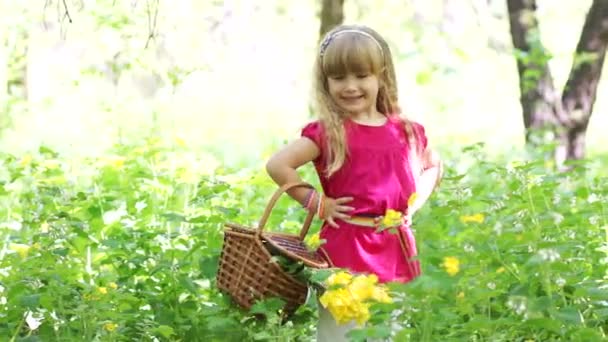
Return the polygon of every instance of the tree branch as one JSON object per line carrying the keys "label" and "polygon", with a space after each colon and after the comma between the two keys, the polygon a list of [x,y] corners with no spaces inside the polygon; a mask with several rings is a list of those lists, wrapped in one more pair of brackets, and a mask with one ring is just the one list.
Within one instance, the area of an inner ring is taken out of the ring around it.
{"label": "tree branch", "polygon": [[64,14],[64,18],[62,20],[66,18],[67,16],[69,24],[70,23],[72,23],[72,19],[69,12],[68,7],[66,3],[66,0],[62,0],[65,12]]}

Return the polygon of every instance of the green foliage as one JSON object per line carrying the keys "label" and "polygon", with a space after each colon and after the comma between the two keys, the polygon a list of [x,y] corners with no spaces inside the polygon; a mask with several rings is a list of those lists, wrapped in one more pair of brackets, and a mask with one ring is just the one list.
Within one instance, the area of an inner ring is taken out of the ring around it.
{"label": "green foliage", "polygon": [[[0,252],[0,334],[18,340],[155,341],[312,340],[316,314],[314,296],[286,321],[281,313],[282,302],[272,299],[259,303],[245,313],[215,289],[214,280],[222,239],[222,223],[229,221],[254,226],[275,187],[259,168],[232,170],[195,168],[185,147],[167,147],[152,139],[142,146],[116,146],[115,155],[93,160],[69,161],[46,147],[33,156],[1,155],[0,182],[1,247]],[[591,341],[605,339],[608,327],[607,283],[608,229],[605,202],[608,190],[596,168],[583,165],[568,173],[554,174],[541,162],[489,162],[481,147],[474,146],[460,153],[460,163],[447,159],[448,171],[440,190],[414,219],[424,276],[409,284],[390,284],[395,303],[374,305],[370,324],[350,336],[354,339],[392,337],[396,340],[494,340],[499,341],[552,340]],[[281,199],[265,229],[297,232],[305,214],[289,199]],[[446,256],[459,260],[458,272],[450,276],[443,266]],[[321,282],[327,275],[326,271],[306,276]],[[312,179],[311,169],[306,171],[306,179]]]}

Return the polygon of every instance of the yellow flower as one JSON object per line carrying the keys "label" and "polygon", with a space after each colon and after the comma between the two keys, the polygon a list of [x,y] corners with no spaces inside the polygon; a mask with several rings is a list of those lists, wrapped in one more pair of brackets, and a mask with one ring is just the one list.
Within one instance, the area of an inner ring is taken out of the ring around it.
{"label": "yellow flower", "polygon": [[463,223],[475,222],[478,223],[483,223],[485,218],[483,214],[479,213],[478,214],[470,215],[466,215],[460,216],[460,221]]}
{"label": "yellow flower", "polygon": [[115,323],[111,323],[111,322],[109,323],[105,323],[103,327],[106,331],[111,332],[115,331],[118,325]]}
{"label": "yellow flower", "polygon": [[178,136],[175,136],[174,139],[175,144],[180,147],[185,147],[186,145],[185,140],[182,138]]}
{"label": "yellow flower", "polygon": [[117,156],[108,156],[107,157],[103,157],[100,161],[103,166],[107,166],[116,169],[121,169],[124,165],[126,159],[125,157]]}
{"label": "yellow flower", "polygon": [[392,303],[392,299],[388,293],[386,287],[381,287],[378,286],[374,287],[373,292],[371,298],[376,301],[382,303]]}
{"label": "yellow flower", "polygon": [[108,291],[106,287],[98,287],[97,290],[98,293],[103,294],[104,294],[104,295],[108,293]]}
{"label": "yellow flower", "polygon": [[338,288],[340,289],[328,290],[319,298],[320,302],[332,315],[338,324],[344,324],[354,320],[361,325],[369,319],[369,304],[355,300],[350,291],[345,288]]}
{"label": "yellow flower", "polygon": [[503,267],[499,267],[501,268],[498,268],[496,272],[499,273],[503,273],[505,270],[505,268]]}
{"label": "yellow flower", "polygon": [[374,275],[367,276],[363,275],[357,275],[351,282],[348,287],[355,300],[359,301],[363,301],[373,296],[375,284],[377,283],[377,277]]}
{"label": "yellow flower", "polygon": [[315,250],[320,246],[323,244],[318,233],[306,237],[305,243],[309,249],[314,251]]}
{"label": "yellow flower", "polygon": [[340,272],[332,274],[327,280],[327,284],[330,286],[339,285],[344,286],[348,284],[351,280],[352,279],[352,275],[348,272],[340,271]]}
{"label": "yellow flower", "polygon": [[464,291],[463,293],[462,291],[458,293],[456,297],[458,299],[464,299],[465,296]]}
{"label": "yellow flower", "polygon": [[385,214],[385,215],[382,219],[382,225],[385,227],[392,227],[398,225],[400,225],[402,221],[402,216],[401,212],[396,211],[392,209],[388,209]]}
{"label": "yellow flower", "polygon": [[358,275],[354,277],[348,272],[341,271],[329,277],[327,283],[330,285],[342,285],[338,288],[330,288],[323,293],[319,300],[322,306],[328,310],[339,324],[355,321],[360,325],[366,322],[370,318],[369,308],[371,300],[384,303],[390,303],[392,300],[388,294],[386,287],[377,284],[378,280],[377,276],[373,275]]}
{"label": "yellow flower", "polygon": [[460,262],[458,258],[450,256],[446,257],[444,257],[442,265],[446,272],[451,276],[453,276],[457,274],[460,270]]}
{"label": "yellow flower", "polygon": [[9,249],[14,251],[19,254],[19,256],[23,259],[27,257],[30,249],[31,248],[30,246],[25,244],[12,243],[9,245]]}
{"label": "yellow flower", "polygon": [[40,227],[41,232],[44,233],[48,233],[49,228],[49,224],[47,222],[43,222]]}
{"label": "yellow flower", "polygon": [[362,303],[356,303],[354,307],[355,315],[354,314],[354,319],[360,326],[362,325],[369,320],[370,316],[369,309],[369,305]]}
{"label": "yellow flower", "polygon": [[30,165],[33,159],[31,155],[27,154],[28,155],[24,155],[20,161],[20,166],[24,167]]}
{"label": "yellow flower", "polygon": [[415,192],[413,192],[410,196],[407,203],[408,207],[412,207],[418,198],[418,194]]}
{"label": "yellow flower", "polygon": [[45,160],[41,162],[41,165],[47,169],[49,170],[53,170],[58,168],[61,166],[61,162],[57,160],[51,159],[47,160]]}
{"label": "yellow flower", "polygon": [[108,282],[108,287],[110,287],[110,288],[115,290],[116,288],[117,290],[118,286],[115,282],[110,282],[109,284]]}

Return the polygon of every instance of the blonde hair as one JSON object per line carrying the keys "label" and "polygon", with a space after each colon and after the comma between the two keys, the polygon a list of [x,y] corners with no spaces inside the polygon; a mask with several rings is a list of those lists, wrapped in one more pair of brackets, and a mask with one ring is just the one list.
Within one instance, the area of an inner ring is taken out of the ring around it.
{"label": "blonde hair", "polygon": [[[377,110],[386,116],[402,114],[398,104],[398,90],[394,66],[390,49],[386,41],[374,30],[366,26],[350,25],[340,25],[327,33],[322,41],[315,65],[315,82],[314,87],[317,108],[321,123],[324,128],[327,142],[326,155],[326,177],[330,176],[342,167],[348,155],[344,125],[346,114],[335,104],[329,93],[327,77],[337,75],[343,75],[349,72],[357,73],[362,72],[374,74],[378,77],[379,87],[376,104]],[[410,146],[414,147],[419,156],[422,148],[418,144],[418,133],[414,130],[412,122],[400,115]]]}

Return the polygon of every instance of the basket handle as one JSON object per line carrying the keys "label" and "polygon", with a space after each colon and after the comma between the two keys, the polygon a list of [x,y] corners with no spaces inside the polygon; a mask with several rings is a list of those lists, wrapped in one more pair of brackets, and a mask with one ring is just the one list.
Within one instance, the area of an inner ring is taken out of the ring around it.
{"label": "basket handle", "polygon": [[[285,184],[275,191],[275,192],[269,201],[261,218],[259,222],[258,227],[257,234],[260,236],[268,219],[277,201],[282,194],[288,190],[297,187],[306,187],[314,190],[314,187],[308,183],[304,182],[294,182]],[[303,240],[309,229],[315,213],[312,209],[306,217],[299,236],[300,240]]]}

